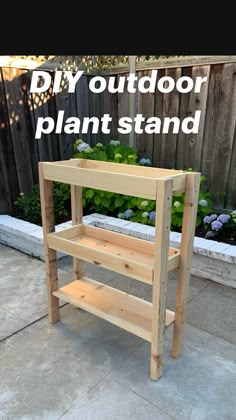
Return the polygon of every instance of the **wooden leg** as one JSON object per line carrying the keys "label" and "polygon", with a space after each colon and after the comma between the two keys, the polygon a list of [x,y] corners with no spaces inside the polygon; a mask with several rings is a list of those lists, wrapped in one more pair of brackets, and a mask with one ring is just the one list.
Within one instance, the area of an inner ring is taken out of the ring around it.
{"label": "wooden leg", "polygon": [[186,320],[186,314],[187,302],[189,291],[189,287],[191,272],[193,245],[198,204],[200,178],[200,174],[196,173],[195,174],[187,173],[186,186],[184,209],[180,255],[180,264],[178,272],[176,300],[175,321],[174,325],[172,349],[172,357],[177,358],[181,355],[183,348],[184,332]]}
{"label": "wooden leg", "polygon": [[155,233],[157,242],[157,246],[155,250],[154,261],[153,295],[152,303],[153,305],[152,331],[151,352],[151,358],[150,375],[151,379],[156,380],[162,375],[163,371],[164,336],[165,332],[166,300],[167,288],[168,266],[169,240],[171,216],[172,194],[173,182],[170,178],[165,180],[159,180],[157,184],[157,190],[156,211],[157,213]]}
{"label": "wooden leg", "polygon": [[[72,225],[82,224],[83,222],[83,217],[82,196],[82,187],[78,186],[71,185],[71,201],[72,221]],[[74,257],[73,260],[73,266],[74,278],[75,280],[80,278],[83,277],[84,273],[84,265],[82,260]]]}
{"label": "wooden leg", "polygon": [[40,162],[39,165],[40,195],[41,199],[41,210],[43,230],[44,240],[45,266],[46,264],[46,278],[48,298],[48,314],[49,322],[53,323],[57,322],[60,318],[59,303],[59,299],[51,294],[58,289],[58,279],[57,262],[57,258],[56,251],[49,248],[47,244],[47,234],[55,231],[54,211],[53,194],[53,185],[52,181],[44,180],[43,175],[43,170],[42,165]]}

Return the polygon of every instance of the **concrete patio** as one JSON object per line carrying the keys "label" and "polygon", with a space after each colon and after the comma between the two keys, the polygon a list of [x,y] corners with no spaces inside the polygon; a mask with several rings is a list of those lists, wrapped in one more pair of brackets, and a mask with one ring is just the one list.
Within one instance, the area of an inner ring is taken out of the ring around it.
{"label": "concrete patio", "polygon": [[[167,330],[165,344],[165,364],[163,377],[156,382],[149,379],[150,344],[141,339],[82,310],[61,302],[61,321],[53,325],[48,323],[47,314],[47,302],[44,263],[0,244],[0,419],[24,419],[52,420],[56,419],[101,420],[141,420],[145,419],[196,420],[236,420],[236,290],[195,276],[191,278],[184,351],[183,355],[177,360],[170,358],[172,327]],[[120,275],[86,263],[86,274],[95,279],[150,300],[150,287]],[[59,272],[60,286],[71,281],[72,265],[70,256],[59,260]],[[173,272],[168,281],[168,308],[174,310],[176,280]]]}

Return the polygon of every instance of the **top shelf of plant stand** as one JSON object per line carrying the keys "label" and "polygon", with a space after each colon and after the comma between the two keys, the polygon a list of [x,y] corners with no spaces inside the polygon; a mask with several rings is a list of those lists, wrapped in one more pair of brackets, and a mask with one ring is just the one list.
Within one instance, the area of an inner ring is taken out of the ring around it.
{"label": "top shelf of plant stand", "polygon": [[137,165],[117,164],[117,163],[83,159],[70,159],[70,160],[51,162],[43,162],[43,173],[44,179],[54,181],[66,183],[73,185],[88,187],[121,194],[127,193],[127,195],[149,199],[156,199],[157,180],[165,178],[173,178],[173,193],[185,192],[186,172],[178,170],[148,167],[142,167]]}

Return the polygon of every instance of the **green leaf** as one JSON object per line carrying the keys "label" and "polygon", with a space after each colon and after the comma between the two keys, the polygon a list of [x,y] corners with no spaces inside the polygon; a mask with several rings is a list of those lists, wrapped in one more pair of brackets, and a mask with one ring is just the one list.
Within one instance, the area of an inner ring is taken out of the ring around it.
{"label": "green leaf", "polygon": [[118,197],[115,199],[115,207],[117,208],[121,207],[124,203],[124,198],[123,200],[122,196]]}
{"label": "green leaf", "polygon": [[88,189],[85,194],[85,197],[91,199],[93,198],[94,194],[94,190],[92,189]]}
{"label": "green leaf", "polygon": [[94,199],[94,203],[98,206],[100,203],[101,205],[101,197],[98,195],[96,195]]}

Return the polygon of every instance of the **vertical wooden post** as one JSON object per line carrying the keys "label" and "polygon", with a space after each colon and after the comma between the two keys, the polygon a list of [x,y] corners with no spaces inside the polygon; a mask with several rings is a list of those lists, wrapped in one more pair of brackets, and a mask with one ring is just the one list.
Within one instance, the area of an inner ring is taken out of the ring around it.
{"label": "vertical wooden post", "polygon": [[53,192],[53,185],[52,181],[45,180],[43,176],[43,163],[39,161],[39,178],[40,186],[41,208],[44,242],[45,263],[46,269],[46,278],[48,298],[48,314],[49,322],[52,323],[58,322],[60,318],[59,303],[59,299],[51,294],[58,289],[58,282],[57,259],[57,255],[56,251],[49,248],[47,244],[47,234],[55,231],[54,211]]}
{"label": "vertical wooden post", "polygon": [[156,220],[155,234],[157,245],[155,249],[154,262],[153,294],[152,301],[153,306],[152,327],[151,356],[151,360],[150,375],[151,379],[156,380],[162,375],[163,371],[164,336],[165,332],[166,300],[167,288],[168,266],[169,240],[171,217],[172,196],[173,184],[173,180],[168,178],[158,180],[157,185],[156,212],[157,215]]}
{"label": "vertical wooden post", "polygon": [[186,318],[186,311],[191,271],[193,247],[193,243],[195,230],[198,203],[200,180],[200,173],[186,173],[186,182],[185,197],[182,230],[182,234],[180,250],[180,263],[178,273],[176,297],[176,302],[175,319],[173,335],[172,352],[172,357],[177,358],[181,355],[183,347],[183,341]]}
{"label": "vertical wooden post", "polygon": [[[129,93],[129,117],[133,119],[135,117],[136,111],[136,102],[137,94],[135,93]],[[129,59],[130,73],[136,74],[136,56],[129,56]],[[136,147],[136,136],[134,130],[132,130],[129,135],[129,147]]]}
{"label": "vertical wooden post", "polygon": [[[82,224],[83,222],[83,217],[82,196],[82,187],[80,186],[71,185],[71,201],[72,221],[72,225]],[[74,278],[75,280],[80,278],[83,277],[84,273],[84,266],[83,261],[79,259],[74,257],[73,260],[73,266]]]}

